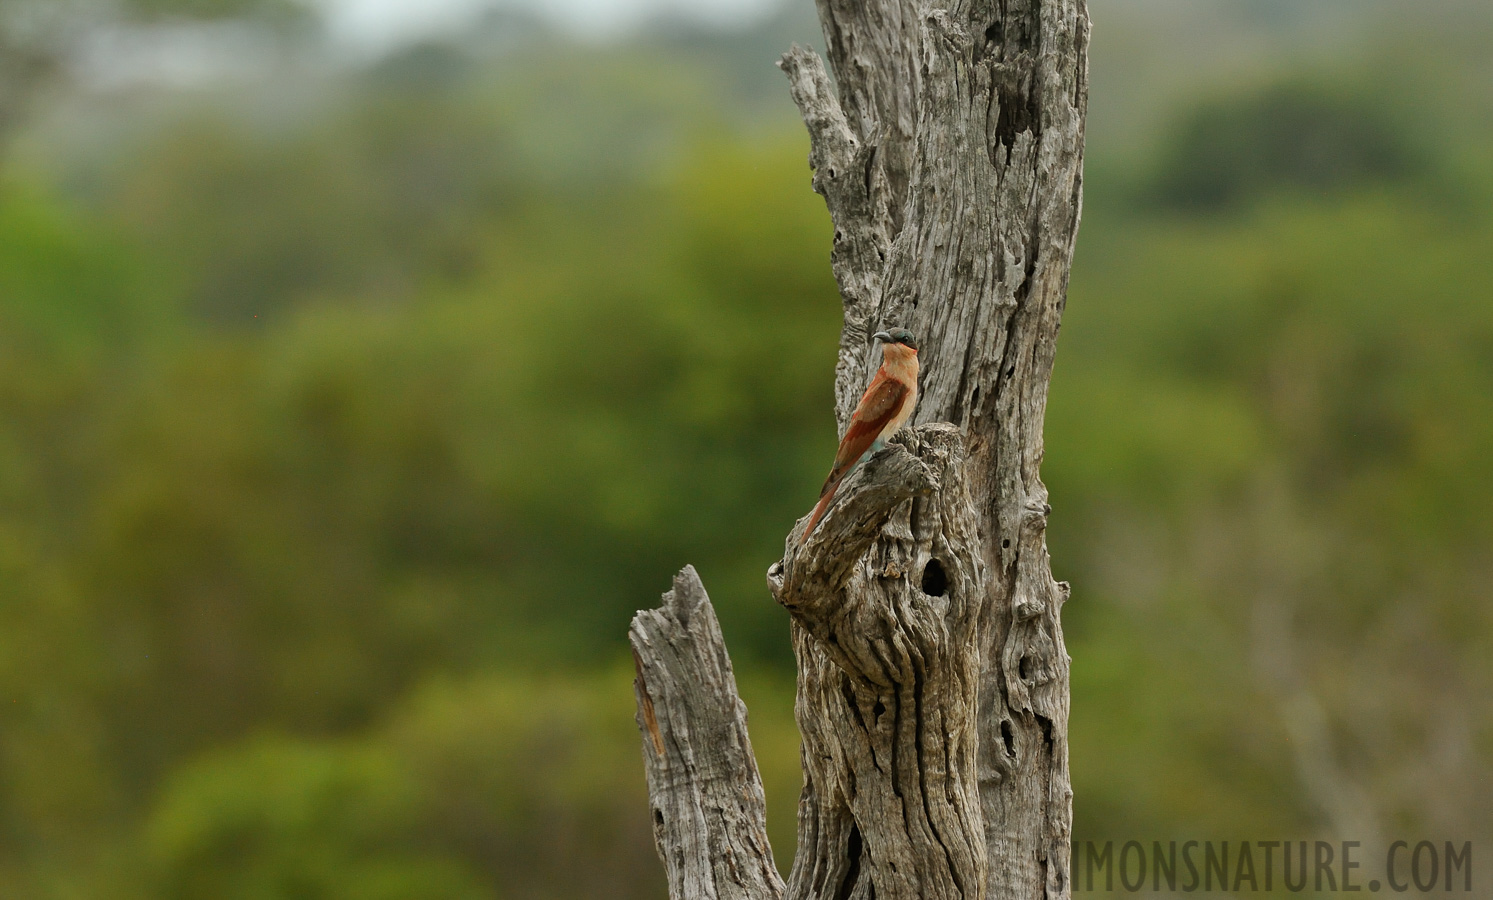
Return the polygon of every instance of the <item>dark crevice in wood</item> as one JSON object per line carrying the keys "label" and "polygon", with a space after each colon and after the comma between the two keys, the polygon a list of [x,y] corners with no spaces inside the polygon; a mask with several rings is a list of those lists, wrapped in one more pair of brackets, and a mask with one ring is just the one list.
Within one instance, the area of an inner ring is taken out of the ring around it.
{"label": "dark crevice in wood", "polygon": [[858,727],[863,731],[867,730],[865,722],[861,714],[852,684],[848,676],[841,679],[841,694],[854,718]]}
{"label": "dark crevice in wood", "polygon": [[848,900],[852,895],[860,876],[863,843],[861,833],[857,826],[852,825],[847,842],[846,855],[848,862],[846,873],[835,895],[836,900]]}
{"label": "dark crevice in wood", "polygon": [[920,581],[921,592],[926,595],[934,597],[942,597],[948,589],[948,577],[941,562],[936,558],[932,558],[925,565]]}
{"label": "dark crevice in wood", "polygon": [[1003,20],[997,19],[987,26],[984,32],[985,39],[990,44],[996,45],[997,48],[1004,43]]}
{"label": "dark crevice in wood", "polygon": [[1008,90],[1001,90],[998,94],[999,111],[993,136],[993,143],[1009,151],[1015,144],[1017,135],[1026,132],[1032,132],[1034,138],[1040,137],[1040,114],[1035,87],[1030,84],[1030,72],[1026,76],[1028,83],[1023,87],[1013,87]]}
{"label": "dark crevice in wood", "polygon": [[916,763],[916,774],[919,788],[918,793],[922,808],[922,814],[932,837],[942,851],[947,872],[959,890],[959,895],[964,896],[960,867],[955,863],[953,853],[941,834],[932,808],[930,794],[927,785],[927,768],[925,758],[924,738],[927,733],[924,710],[924,680],[921,660],[913,660],[913,687],[912,691],[915,727],[913,739]]}

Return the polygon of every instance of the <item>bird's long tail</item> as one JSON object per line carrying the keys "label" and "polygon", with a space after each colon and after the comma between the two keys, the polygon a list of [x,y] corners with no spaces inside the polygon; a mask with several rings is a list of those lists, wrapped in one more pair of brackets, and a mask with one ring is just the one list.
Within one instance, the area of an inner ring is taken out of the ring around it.
{"label": "bird's long tail", "polygon": [[812,532],[834,498],[841,478],[832,478],[827,480],[822,490],[820,499],[813,510],[807,526],[802,535],[802,539],[806,539]]}

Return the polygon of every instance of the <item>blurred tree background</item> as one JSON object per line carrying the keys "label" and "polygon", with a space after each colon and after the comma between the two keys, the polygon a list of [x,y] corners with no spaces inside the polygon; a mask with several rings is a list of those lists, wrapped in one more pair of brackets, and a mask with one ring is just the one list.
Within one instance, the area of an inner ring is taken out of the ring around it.
{"label": "blurred tree background", "polygon": [[[585,42],[517,12],[493,13],[456,35],[365,53],[340,52],[304,7],[246,2],[1,3],[0,192],[0,897],[11,898],[660,898],[632,706],[626,623],[692,561],[714,594],[751,710],[780,864],[790,857],[798,774],[786,619],[762,584],[792,521],[810,506],[835,442],[829,403],[840,311],[828,264],[829,220],[808,185],[807,143],[772,60],[792,39],[821,44],[807,2],[733,31],[662,19],[634,35]],[[1065,619],[1073,665],[1072,757],[1078,839],[1493,839],[1493,150],[1493,14],[1482,1],[1096,0],[1088,200],[1047,424],[1054,572],[1075,585]]]}

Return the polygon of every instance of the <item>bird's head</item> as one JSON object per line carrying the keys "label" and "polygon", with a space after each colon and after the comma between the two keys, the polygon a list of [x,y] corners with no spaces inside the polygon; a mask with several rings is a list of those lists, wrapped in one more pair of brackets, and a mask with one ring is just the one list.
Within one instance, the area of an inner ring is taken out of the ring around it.
{"label": "bird's head", "polygon": [[896,328],[886,331],[876,332],[872,339],[881,341],[886,345],[899,345],[915,352],[917,351],[917,343],[911,332],[903,328]]}

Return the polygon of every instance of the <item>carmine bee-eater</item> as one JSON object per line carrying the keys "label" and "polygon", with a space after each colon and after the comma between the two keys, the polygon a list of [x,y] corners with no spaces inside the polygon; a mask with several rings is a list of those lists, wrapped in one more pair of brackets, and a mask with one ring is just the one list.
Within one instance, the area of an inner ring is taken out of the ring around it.
{"label": "carmine bee-eater", "polygon": [[872,338],[882,342],[883,360],[853,413],[848,429],[840,442],[833,466],[822,488],[820,498],[803,533],[805,539],[811,534],[833,499],[842,480],[857,464],[884,446],[886,440],[902,428],[911,416],[917,400],[919,366],[915,339],[909,331],[899,328],[874,334]]}

